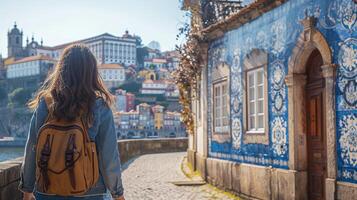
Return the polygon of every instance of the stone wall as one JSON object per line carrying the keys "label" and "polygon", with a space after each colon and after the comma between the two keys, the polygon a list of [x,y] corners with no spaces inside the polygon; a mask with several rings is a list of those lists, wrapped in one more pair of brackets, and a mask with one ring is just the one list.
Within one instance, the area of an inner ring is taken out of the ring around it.
{"label": "stone wall", "polygon": [[16,159],[4,162],[0,162],[0,200],[18,200],[22,199],[22,195],[21,194],[17,188],[19,184],[21,163],[22,162],[22,158],[17,158],[19,159]]}
{"label": "stone wall", "polygon": [[[143,154],[160,153],[173,152],[186,151],[188,146],[188,142],[187,138],[172,138],[168,139],[152,139],[130,140],[122,140],[118,141],[118,147],[122,163],[126,162],[130,159]],[[0,162],[0,200],[18,200],[22,199],[21,192],[17,189],[19,184],[20,176],[20,170],[21,166],[22,158],[18,158],[16,159],[3,162]]]}
{"label": "stone wall", "polygon": [[169,139],[150,139],[128,140],[122,140],[118,142],[118,148],[119,150],[122,163],[124,163],[130,159],[136,156],[146,154],[156,153],[177,152],[182,151],[186,151],[188,146],[188,139],[186,138],[171,138]]}
{"label": "stone wall", "polygon": [[[239,163],[231,161],[213,158],[205,158],[197,155],[192,156],[190,164],[193,165],[192,162],[196,162],[196,169],[207,182],[217,187],[226,191],[229,191],[247,199],[258,199],[271,200],[280,199],[284,200],[301,199],[308,199],[305,189],[307,186],[307,171],[300,171],[274,168],[267,166],[262,166],[243,163]],[[357,195],[357,188],[356,184],[345,182],[336,181],[336,191],[326,191],[326,199],[336,199],[341,200],[354,199]],[[193,152],[192,150],[188,150],[188,156]]]}
{"label": "stone wall", "polygon": [[230,191],[248,199],[307,199],[306,194],[302,189],[307,187],[305,180],[300,177],[305,175],[303,172],[298,172],[294,170],[287,170],[248,164],[240,164],[230,161],[211,158],[207,158],[207,176],[206,178],[208,182],[222,189]]}

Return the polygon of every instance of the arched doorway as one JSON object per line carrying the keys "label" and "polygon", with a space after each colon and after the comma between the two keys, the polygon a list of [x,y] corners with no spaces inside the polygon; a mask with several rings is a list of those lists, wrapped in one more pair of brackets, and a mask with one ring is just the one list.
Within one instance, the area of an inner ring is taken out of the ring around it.
{"label": "arched doorway", "polygon": [[289,121],[288,125],[289,139],[289,170],[296,170],[295,178],[296,176],[295,189],[296,199],[322,199],[335,196],[337,171],[336,162],[336,141],[335,98],[335,70],[336,66],[332,62],[332,53],[328,43],[320,31],[315,28],[316,19],[312,17],[308,17],[301,21],[303,29],[289,59],[288,68],[288,74],[285,79],[288,91],[288,113]]}
{"label": "arched doorway", "polygon": [[306,106],[306,128],[307,150],[307,163],[309,199],[324,199],[325,190],[326,166],[326,133],[324,127],[324,117],[325,115],[323,107],[324,103],[324,97],[323,93],[325,85],[324,79],[322,75],[321,68],[323,61],[322,57],[319,51],[315,48],[310,55],[306,64],[306,72],[307,80],[305,92],[306,96],[305,104]]}

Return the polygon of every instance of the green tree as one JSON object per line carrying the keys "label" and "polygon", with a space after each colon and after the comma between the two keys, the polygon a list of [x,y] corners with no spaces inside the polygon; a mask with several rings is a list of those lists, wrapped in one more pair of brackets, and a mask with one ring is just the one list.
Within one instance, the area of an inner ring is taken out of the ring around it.
{"label": "green tree", "polygon": [[155,70],[156,66],[154,64],[150,64],[149,68],[153,70]]}
{"label": "green tree", "polygon": [[147,47],[140,47],[138,48],[137,49],[137,61],[139,66],[143,66],[144,62],[144,59],[147,55],[148,57],[148,51]]}
{"label": "green tree", "polygon": [[143,43],[142,45],[142,40],[140,36],[134,36],[134,37],[136,41],[136,46],[138,47],[142,47]]}
{"label": "green tree", "polygon": [[32,92],[30,89],[19,88],[15,88],[8,96],[9,100],[9,105],[10,107],[15,105],[20,106],[25,106],[25,105],[30,98],[31,98]]}
{"label": "green tree", "polygon": [[141,88],[141,83],[139,83],[135,81],[129,81],[131,82],[127,82],[123,84],[120,86],[119,87],[119,88],[127,91],[128,92],[135,93],[135,94],[139,93],[139,91]]}

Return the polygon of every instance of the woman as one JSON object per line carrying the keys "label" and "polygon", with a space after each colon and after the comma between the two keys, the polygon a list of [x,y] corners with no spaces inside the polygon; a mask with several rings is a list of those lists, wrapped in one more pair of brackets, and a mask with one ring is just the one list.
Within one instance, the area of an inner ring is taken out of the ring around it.
{"label": "woman", "polygon": [[[73,200],[77,199],[88,200],[105,200],[114,198],[116,200],[124,200],[121,176],[121,167],[116,137],[112,112],[110,108],[113,102],[113,98],[103,84],[103,82],[98,73],[97,64],[95,57],[88,48],[80,44],[75,44],[66,48],[53,72],[46,80],[44,84],[38,92],[34,99],[29,102],[29,107],[35,110],[31,120],[29,132],[25,150],[25,156],[21,172],[21,179],[19,188],[24,194],[24,200],[31,200],[35,198],[38,200]],[[99,171],[98,181],[81,195],[65,196],[56,195],[44,192],[38,188],[38,177],[36,177],[36,167],[38,171],[39,165],[36,161],[36,142],[40,127],[45,123],[50,115],[57,120],[72,121],[81,115],[82,124],[86,124],[88,136],[96,148]],[[52,103],[49,108],[46,104],[48,98]]]}

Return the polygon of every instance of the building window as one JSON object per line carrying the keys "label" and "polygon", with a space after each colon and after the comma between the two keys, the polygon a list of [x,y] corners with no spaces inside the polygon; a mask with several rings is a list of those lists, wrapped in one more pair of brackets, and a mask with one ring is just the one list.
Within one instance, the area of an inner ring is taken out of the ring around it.
{"label": "building window", "polygon": [[243,141],[246,144],[250,143],[259,144],[269,144],[268,111],[268,87],[267,74],[268,54],[264,50],[258,49],[254,49],[244,58],[243,63],[244,88],[243,90],[244,96],[243,105],[244,115],[243,120],[244,128]]}
{"label": "building window", "polygon": [[264,84],[266,84],[264,81],[264,70],[262,66],[261,68],[255,69],[247,72],[247,103],[248,125],[248,132],[264,132],[265,125],[264,102]]}
{"label": "building window", "polygon": [[228,100],[228,86],[227,81],[223,81],[218,83],[214,84],[214,112],[213,116],[214,120],[214,131],[217,133],[225,133],[229,131],[229,121],[228,116],[229,118],[228,112],[229,114],[228,105],[229,101]]}

